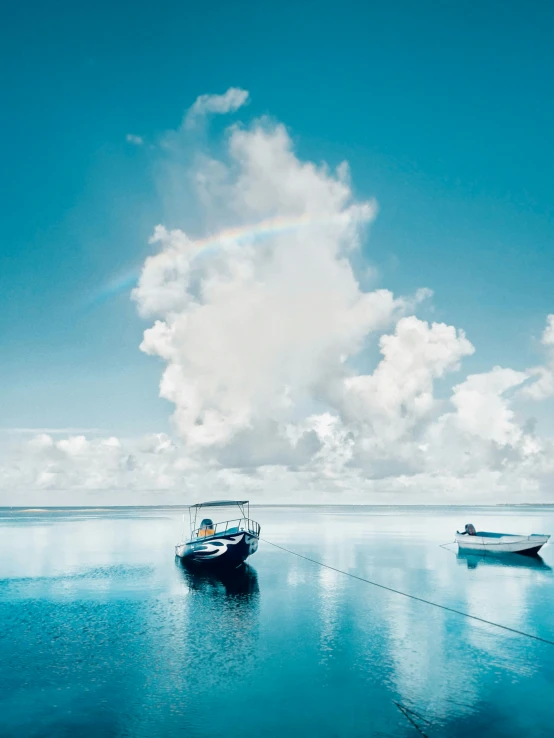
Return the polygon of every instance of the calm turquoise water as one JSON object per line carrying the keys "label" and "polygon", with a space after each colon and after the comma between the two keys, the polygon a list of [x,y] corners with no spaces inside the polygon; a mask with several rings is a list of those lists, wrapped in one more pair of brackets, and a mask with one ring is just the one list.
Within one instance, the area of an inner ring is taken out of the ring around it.
{"label": "calm turquoise water", "polygon": [[[106,512],[0,512],[0,736],[242,736],[407,736],[421,736],[408,714],[426,736],[553,736],[554,648],[384,591],[263,544],[240,579],[225,581],[188,575],[173,559],[173,547],[182,534],[179,512],[149,509]],[[542,561],[462,558],[438,545],[452,540],[454,531],[470,520],[477,528],[521,533],[554,532],[554,508],[453,509],[363,508],[252,508],[252,516],[261,523],[263,537],[341,569],[482,617],[554,640],[554,545],[544,547]]]}

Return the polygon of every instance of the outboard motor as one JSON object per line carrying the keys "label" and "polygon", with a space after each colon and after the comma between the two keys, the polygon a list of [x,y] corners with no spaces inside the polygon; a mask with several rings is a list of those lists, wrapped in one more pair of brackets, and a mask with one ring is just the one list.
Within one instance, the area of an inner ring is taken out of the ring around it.
{"label": "outboard motor", "polygon": [[473,524],[466,524],[465,527],[465,532],[467,535],[474,536],[476,535],[476,530]]}

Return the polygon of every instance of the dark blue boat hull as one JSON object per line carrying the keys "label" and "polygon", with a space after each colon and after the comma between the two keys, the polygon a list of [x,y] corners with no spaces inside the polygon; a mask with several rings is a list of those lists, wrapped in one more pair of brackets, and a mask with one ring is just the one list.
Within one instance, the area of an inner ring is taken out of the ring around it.
{"label": "dark blue boat hull", "polygon": [[251,555],[258,549],[258,537],[249,532],[242,531],[236,533],[211,536],[204,539],[198,539],[176,546],[176,556],[180,558],[183,563],[211,567],[234,568],[241,565]]}

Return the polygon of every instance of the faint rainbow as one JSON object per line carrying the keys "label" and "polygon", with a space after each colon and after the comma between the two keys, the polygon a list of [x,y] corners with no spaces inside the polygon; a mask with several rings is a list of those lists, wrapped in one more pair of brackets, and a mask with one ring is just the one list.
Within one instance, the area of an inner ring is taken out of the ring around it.
{"label": "faint rainbow", "polygon": [[[280,216],[264,220],[255,224],[251,224],[225,229],[213,235],[193,241],[193,245],[197,247],[197,253],[193,255],[192,260],[210,252],[229,245],[255,242],[276,235],[316,227],[336,225],[348,223],[352,218],[350,213],[346,212],[338,215],[328,216],[305,214],[301,216],[289,217]],[[84,304],[89,306],[103,302],[125,291],[131,290],[137,284],[141,271],[140,267],[107,283]]]}
{"label": "faint rainbow", "polygon": [[327,216],[305,214],[301,216],[289,217],[282,216],[268,219],[254,224],[245,225],[223,230],[214,235],[194,241],[200,252],[206,249],[215,248],[236,243],[243,243],[269,237],[287,232],[291,232],[316,226],[333,225],[347,222],[352,218],[347,212],[339,215]]}

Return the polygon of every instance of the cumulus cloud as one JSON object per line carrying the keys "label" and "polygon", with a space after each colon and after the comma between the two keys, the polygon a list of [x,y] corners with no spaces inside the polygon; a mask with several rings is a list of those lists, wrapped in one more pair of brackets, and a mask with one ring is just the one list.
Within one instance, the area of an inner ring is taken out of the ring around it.
{"label": "cumulus cloud", "polygon": [[231,87],[223,94],[206,94],[200,95],[189,109],[185,117],[185,126],[191,127],[198,118],[203,117],[208,114],[225,114],[237,111],[238,109],[247,104],[249,97],[248,91],[235,87]]}
{"label": "cumulus cloud", "polygon": [[[348,257],[358,247],[366,225],[375,217],[375,203],[355,201],[344,166],[335,172],[298,160],[285,127],[260,121],[247,130],[232,129],[228,142],[227,159],[203,173],[201,198],[205,203],[206,192],[215,192],[206,207],[219,203],[226,208],[238,236],[210,240],[216,247],[203,254],[199,245],[181,230],[156,229],[152,241],[160,250],[146,262],[133,297],[142,316],[158,318],[145,333],[141,348],[145,353],[161,357],[167,364],[161,383],[161,395],[175,404],[175,428],[190,449],[209,448],[213,456],[230,463],[228,447],[238,435],[243,439],[241,456],[248,447],[253,458],[258,455],[256,440],[274,449],[280,459],[288,437],[282,428],[297,418],[300,407],[307,407],[332,394],[330,387],[348,375],[347,362],[358,355],[370,335],[389,327],[409,309],[430,294],[424,289],[411,298],[396,297],[387,289],[363,292]],[[249,230],[257,234],[269,217],[274,225],[259,239],[248,237]],[[218,188],[209,187],[209,171],[217,172]],[[307,443],[305,449],[315,449],[315,445]]]}
{"label": "cumulus cloud", "polygon": [[547,315],[547,324],[542,334],[541,343],[544,348],[546,356],[546,360],[545,365],[534,367],[527,372],[534,380],[522,389],[521,394],[524,396],[533,400],[540,401],[548,398],[554,396],[554,314]]}
{"label": "cumulus cloud", "polygon": [[[232,126],[212,149],[194,150],[185,164],[180,159],[178,172],[194,189],[180,228],[156,225],[151,238],[152,253],[146,260],[132,297],[146,325],[140,350],[161,361],[160,395],[173,404],[173,433],[126,439],[69,433],[64,437],[41,431],[28,440],[19,435],[0,465],[0,490],[34,489],[52,495],[57,489],[112,494],[161,493],[167,501],[240,494],[267,501],[433,502],[470,500],[487,502],[539,498],[551,486],[554,470],[553,440],[539,436],[526,413],[527,404],[554,395],[554,315],[549,315],[542,337],[545,363],[524,372],[500,366],[463,376],[463,361],[476,350],[462,329],[443,322],[430,322],[417,315],[433,292],[424,286],[411,295],[397,295],[378,284],[365,288],[367,265],[359,251],[378,212],[374,200],[356,198],[347,163],[334,167],[301,160],[284,125],[260,118],[247,126]],[[224,94],[199,96],[187,115],[186,123],[205,115],[235,111],[248,100],[248,92],[233,87]],[[192,211],[195,226],[186,226]]]}
{"label": "cumulus cloud", "polygon": [[131,144],[138,146],[140,146],[144,144],[144,139],[140,136],[133,134],[127,134],[126,137],[126,141]]}
{"label": "cumulus cloud", "polygon": [[72,490],[77,494],[89,491],[139,490],[143,489],[154,490],[171,488],[182,480],[183,473],[187,466],[173,441],[166,434],[153,434],[137,439],[126,440],[113,437],[88,438],[83,435],[69,435],[60,439],[45,433],[40,433],[28,440],[17,437],[16,442],[11,444],[8,455],[0,466],[0,488],[7,488],[16,493],[36,489],[44,491]]}
{"label": "cumulus cloud", "polygon": [[543,345],[548,346],[554,346],[554,314],[549,314],[547,317],[547,324],[543,332],[542,337],[542,341]]}
{"label": "cumulus cloud", "polygon": [[528,378],[525,373],[499,367],[495,367],[492,371],[483,374],[471,375],[462,383],[453,388],[452,404],[456,407],[455,419],[461,430],[484,440],[493,441],[501,446],[514,445],[521,439],[522,431],[515,419],[515,413],[509,406],[506,394],[509,390],[522,384]]}
{"label": "cumulus cloud", "polygon": [[413,316],[399,319],[393,335],[383,335],[380,340],[382,359],[372,374],[347,377],[343,382],[339,407],[342,417],[348,422],[355,422],[370,426],[374,436],[382,442],[390,442],[402,436],[422,418],[430,414],[434,407],[433,382],[448,372],[458,368],[462,358],[473,353],[474,349],[463,332],[444,324],[435,323],[431,325]]}

